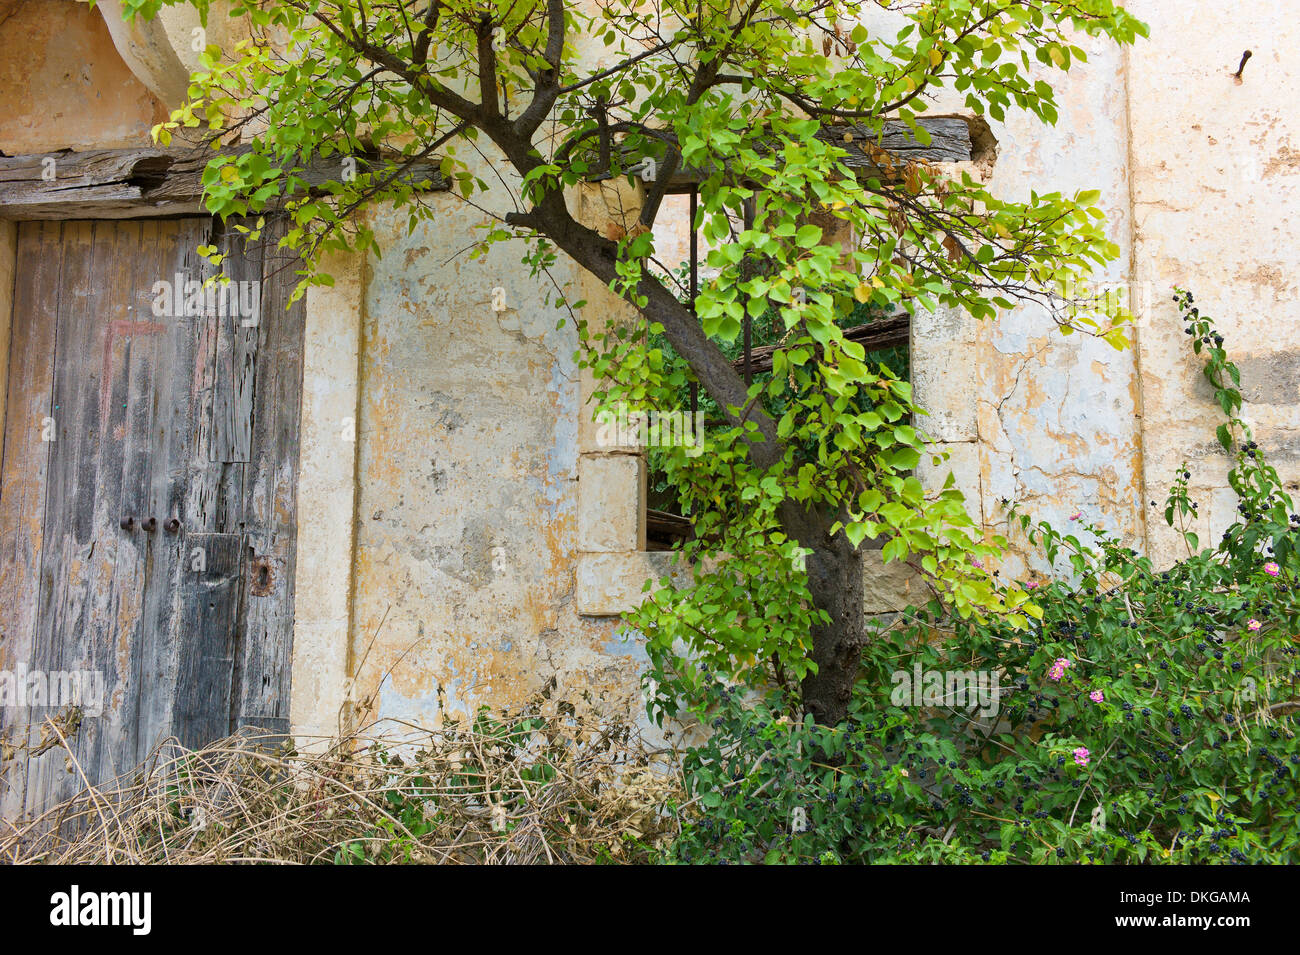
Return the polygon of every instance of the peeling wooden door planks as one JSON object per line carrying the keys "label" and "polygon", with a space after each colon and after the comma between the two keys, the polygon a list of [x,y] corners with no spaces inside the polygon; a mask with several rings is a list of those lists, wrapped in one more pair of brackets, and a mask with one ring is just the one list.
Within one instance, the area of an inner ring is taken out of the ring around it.
{"label": "peeling wooden door planks", "polygon": [[[287,733],[304,307],[285,308],[296,275],[265,262],[261,246],[246,250],[239,235],[204,218],[161,221],[29,223],[20,226],[9,400],[0,486],[0,666],[102,671],[106,683],[105,712],[83,721],[71,748],[88,779],[102,783],[133,767],[169,734],[192,747],[246,726]],[[7,819],[35,812],[78,789],[82,777],[66,773],[62,751],[7,763],[0,787],[0,810]],[[260,308],[194,312],[156,305],[155,282],[202,281],[214,271],[195,249],[215,242],[225,251],[236,304],[257,299]],[[51,712],[0,713],[5,733]]]}

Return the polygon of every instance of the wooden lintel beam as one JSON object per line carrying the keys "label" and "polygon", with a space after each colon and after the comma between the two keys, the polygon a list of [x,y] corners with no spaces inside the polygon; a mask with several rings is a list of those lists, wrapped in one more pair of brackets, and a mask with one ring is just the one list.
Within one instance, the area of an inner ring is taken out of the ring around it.
{"label": "wooden lintel beam", "polygon": [[[24,220],[87,218],[113,219],[203,213],[202,173],[214,153],[153,148],[95,150],[82,152],[64,151],[16,157],[0,157],[0,218]],[[343,178],[345,157],[340,155],[308,162],[298,174],[312,188]],[[447,190],[448,184],[439,173],[436,162],[413,163],[402,177],[431,191]],[[357,171],[391,166],[388,161],[356,156]]]}
{"label": "wooden lintel beam", "polygon": [[[843,162],[861,179],[874,178],[889,180],[897,178],[908,161],[919,160],[934,163],[968,162],[973,156],[970,128],[966,120],[959,117],[921,117],[916,122],[929,134],[930,144],[922,144],[904,123],[888,121],[877,138],[860,127],[851,125],[825,126],[818,132],[818,139],[845,147],[847,154]],[[711,170],[682,166],[669,182],[668,192],[684,192],[708,178]],[[624,168],[638,163],[638,158],[624,153]],[[604,174],[593,179],[609,178]]]}

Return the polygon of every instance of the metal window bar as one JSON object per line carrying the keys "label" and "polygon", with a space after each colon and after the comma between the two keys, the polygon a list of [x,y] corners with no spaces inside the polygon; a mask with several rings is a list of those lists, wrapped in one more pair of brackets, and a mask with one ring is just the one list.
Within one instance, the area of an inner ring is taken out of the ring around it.
{"label": "metal window bar", "polygon": [[[691,225],[689,240],[689,300],[691,311],[694,316],[698,292],[698,272],[699,268],[698,235],[695,224],[698,208],[698,188],[693,184],[689,190],[689,217]],[[746,385],[753,384],[753,330],[752,319],[747,308],[743,320],[743,351],[742,368]],[[752,196],[745,200],[742,209],[743,229],[748,230],[753,229],[756,219],[756,200]],[[698,382],[691,382],[691,414],[696,414],[698,397]]]}
{"label": "metal window bar", "polygon": [[[699,279],[698,275],[699,267],[698,234],[696,228],[696,218],[698,210],[698,187],[693,183],[688,190],[690,227],[689,246],[689,300],[691,312],[695,316]],[[753,323],[747,308],[742,321],[743,349],[740,365],[747,388],[751,385],[756,370],[753,352]],[[756,199],[752,196],[743,201],[742,212],[743,229],[751,230],[756,222]],[[690,385],[690,410],[692,418],[698,413],[699,382],[692,381]],[[748,278],[748,270],[742,264],[742,274]]]}
{"label": "metal window bar", "polygon": [[[698,252],[696,222],[698,199],[698,188],[692,183],[689,193],[689,211],[690,227],[689,250],[689,300],[692,316],[696,317],[696,300],[698,292]],[[694,421],[698,412],[699,383],[693,380],[690,384],[690,396],[691,418]]]}
{"label": "metal window bar", "polygon": [[[743,370],[745,383],[748,388],[752,383],[753,378],[752,357],[752,342],[753,334],[751,313],[746,306],[743,319]],[[753,229],[756,217],[756,201],[753,195],[744,200],[742,214],[744,231]],[[750,269],[742,262],[741,269],[742,278],[746,279],[750,277]]]}

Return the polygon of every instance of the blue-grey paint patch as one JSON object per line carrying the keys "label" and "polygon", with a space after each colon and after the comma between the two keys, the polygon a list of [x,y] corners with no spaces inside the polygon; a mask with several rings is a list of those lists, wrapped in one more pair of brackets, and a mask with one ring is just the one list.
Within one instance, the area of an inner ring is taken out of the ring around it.
{"label": "blue-grey paint patch", "polygon": [[397,692],[392,684],[390,675],[385,675],[379,689],[379,714],[381,718],[408,720],[417,724],[427,722],[440,708],[440,704],[437,687],[428,693],[417,697],[406,697]]}
{"label": "blue-grey paint patch", "polygon": [[995,349],[1004,354],[1016,355],[1028,353],[1031,335],[1038,337],[1054,327],[1051,316],[1043,306],[1036,305],[1023,305],[1008,312],[999,318],[994,328],[992,339]]}
{"label": "blue-grey paint patch", "polygon": [[570,480],[576,477],[578,450],[579,416],[580,412],[578,388],[576,382],[566,376],[558,361],[552,364],[549,388],[559,396],[557,403],[558,413],[552,445],[548,454],[548,474],[554,480]]}
{"label": "blue-grey paint patch", "polygon": [[645,636],[639,631],[632,627],[616,631],[603,645],[604,652],[610,655],[627,657],[641,662],[648,663],[649,659],[645,649]]}

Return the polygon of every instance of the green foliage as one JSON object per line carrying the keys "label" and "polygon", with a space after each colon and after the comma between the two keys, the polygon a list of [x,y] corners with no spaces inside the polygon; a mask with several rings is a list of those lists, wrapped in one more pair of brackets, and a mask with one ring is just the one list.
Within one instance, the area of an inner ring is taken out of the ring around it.
{"label": "green foliage", "polygon": [[[884,559],[908,561],[963,619],[993,613],[1024,627],[1039,611],[1023,587],[998,588],[976,565],[1001,545],[974,526],[953,483],[927,491],[914,474],[928,444],[908,381],[844,336],[845,316],[861,307],[882,314],[948,305],[984,319],[1044,288],[1082,288],[1092,270],[1115,258],[1093,193],[1033,195],[1027,203],[1001,200],[968,175],[950,179],[928,164],[896,162],[867,144],[859,148],[880,164],[880,175],[859,179],[845,163],[849,147],[815,134],[849,121],[878,133],[888,117],[916,126],[920,89],[954,83],[975,110],[1000,117],[1011,104],[1052,122],[1056,113],[1050,84],[1024,80],[1030,57],[1065,68],[1083,53],[1064,41],[1067,25],[1129,42],[1146,29],[1113,5],[941,3],[899,13],[907,23],[893,38],[854,30],[849,59],[826,55],[792,5],[772,4],[772,18],[734,24],[708,3],[682,29],[700,51],[711,51],[744,78],[737,92],[712,88],[697,98],[684,97],[675,68],[649,57],[629,72],[653,78],[636,112],[673,129],[686,165],[713,171],[700,185],[697,219],[711,276],[699,289],[694,313],[723,356],[734,357],[746,317],[773,342],[779,341],[772,374],[757,377],[742,402],[705,401],[706,415],[727,417],[728,425],[710,431],[704,448],[658,448],[654,461],[697,533],[680,554],[694,573],[689,584],[664,579],[628,622],[646,634],[658,659],[672,646],[688,646],[696,662],[740,679],[796,682],[811,670],[810,629],[830,623],[808,596],[806,566],[817,554],[788,536],[791,509],[822,515],[855,546],[882,537]],[[622,239],[615,290],[648,313],[645,329],[584,336],[588,364],[606,385],[596,401],[646,411],[683,410],[693,370],[664,345],[644,288],[655,239],[651,230]],[[1125,343],[1122,311],[1111,326],[1080,312],[1064,328],[1098,334],[1119,347]],[[663,159],[663,146],[651,132],[631,128],[623,145],[628,154]],[[826,214],[865,241],[848,253],[809,218]],[[613,12],[606,19],[630,35],[635,14]],[[763,460],[755,450],[776,440],[783,444],[777,461]],[[755,208],[751,227],[736,225],[748,203]]]}
{"label": "green foliage", "polygon": [[[207,206],[215,215],[259,216],[281,206],[291,222],[282,244],[304,254],[300,288],[332,281],[322,263],[336,250],[380,252],[359,208],[391,202],[415,231],[437,213],[407,172],[433,162],[458,196],[485,211],[477,255],[493,243],[521,238],[531,274],[552,281],[561,305],[579,308],[548,273],[563,248],[641,312],[646,326],[596,334],[580,320],[581,360],[606,383],[599,402],[678,411],[692,376],[704,382],[729,425],[709,435],[703,454],[675,448],[661,460],[700,534],[682,555],[699,570],[693,589],[663,585],[636,620],[660,649],[683,640],[721,671],[750,678],[796,679],[810,670],[810,630],[828,622],[826,611],[812,606],[804,566],[828,540],[885,538],[884,558],[909,561],[963,620],[995,614],[1021,628],[1040,613],[1023,587],[996,587],[972,562],[994,553],[952,484],[926,491],[913,473],[928,452],[910,384],[844,336],[843,316],[860,305],[884,312],[952,307],[984,320],[1022,300],[1055,301],[1049,290],[1081,288],[1119,253],[1107,236],[1096,192],[1031,194],[1027,202],[1002,199],[970,175],[891,155],[876,145],[887,123],[903,123],[924,144],[929,134],[918,122],[933,92],[951,87],[974,113],[1002,119],[1014,108],[1055,123],[1058,109],[1049,76],[1084,58],[1080,34],[1131,44],[1147,28],[1110,0],[938,0],[875,16],[888,2],[676,0],[562,6],[562,23],[542,0],[447,0],[434,4],[386,0],[232,0],[227,11],[249,35],[230,50],[204,49],[185,103],[154,131],[162,143],[183,132],[226,144],[249,138],[245,151],[222,150],[203,173]],[[654,273],[655,220],[667,173],[680,163],[703,171],[696,220],[713,277],[701,286],[690,317]],[[613,180],[647,179],[645,212],[616,239],[581,228],[568,216],[565,193],[598,175]],[[772,372],[742,394],[730,373],[706,375],[750,319],[767,316],[782,343]],[[1109,325],[1084,312],[1061,324],[1125,345],[1123,312]],[[351,164],[336,180],[316,182],[307,170],[321,156]],[[792,514],[815,514],[819,531],[790,540]],[[125,0],[126,11],[147,17],[177,0]],[[825,231],[827,219],[860,239],[850,250]],[[670,335],[682,361],[651,344],[660,333]],[[747,204],[756,210],[749,227],[735,225]],[[851,153],[869,167],[861,176],[847,164]],[[606,50],[598,65],[589,54],[592,43]]]}
{"label": "green foliage", "polygon": [[[1229,482],[1241,498],[1238,517],[1213,549],[1197,550],[1192,536],[1189,556],[1162,571],[1096,525],[1083,527],[1093,542],[1011,513],[1046,559],[1069,572],[1035,592],[1044,616],[1025,634],[1000,619],[962,622],[935,604],[908,612],[867,646],[849,722],[832,728],[790,718],[795,702],[780,690],[757,698],[710,675],[697,683],[678,679],[660,692],[684,702],[714,730],[709,740],[686,755],[693,810],[675,852],[681,861],[1133,863],[1300,863],[1300,554],[1300,516],[1240,418],[1236,374],[1212,325],[1181,289],[1176,296],[1221,406],[1229,414],[1226,445],[1237,448]],[[1165,512],[1170,525],[1197,519],[1186,467],[1180,469]],[[955,673],[997,676],[996,714],[961,692]],[[907,681],[920,673],[930,695],[914,696]]]}

